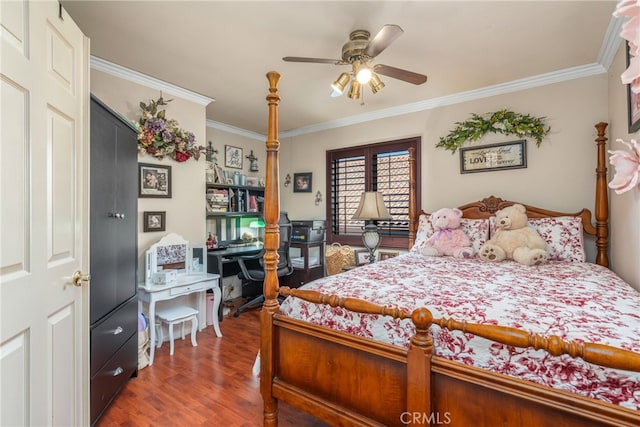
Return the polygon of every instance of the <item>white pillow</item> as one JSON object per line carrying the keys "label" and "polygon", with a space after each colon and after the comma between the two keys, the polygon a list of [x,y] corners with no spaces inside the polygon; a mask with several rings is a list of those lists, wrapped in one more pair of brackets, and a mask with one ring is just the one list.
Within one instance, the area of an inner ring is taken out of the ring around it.
{"label": "white pillow", "polygon": [[[469,238],[476,253],[477,254],[480,248],[489,238],[489,221],[486,219],[475,219],[461,218],[460,228],[466,233]],[[426,246],[426,242],[431,235],[435,232],[434,228],[430,221],[430,216],[427,214],[422,214],[419,219],[419,224],[414,244],[410,252],[421,252]]]}
{"label": "white pillow", "polygon": [[[586,258],[585,254],[583,236],[582,217],[564,216],[560,217],[534,218],[528,218],[529,225],[536,230],[547,243],[548,260],[556,261],[584,262]],[[490,235],[492,236],[497,229],[495,217],[490,217]]]}

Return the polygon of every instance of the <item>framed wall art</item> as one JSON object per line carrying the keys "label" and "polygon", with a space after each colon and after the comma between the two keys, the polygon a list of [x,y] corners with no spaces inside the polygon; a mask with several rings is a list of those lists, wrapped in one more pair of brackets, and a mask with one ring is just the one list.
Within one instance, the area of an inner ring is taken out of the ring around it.
{"label": "framed wall art", "polygon": [[[631,83],[627,85],[628,116],[628,130],[629,134],[637,132],[640,128],[640,94],[633,93],[631,89]],[[630,65],[630,60],[629,45],[627,41],[626,59],[627,69]],[[635,80],[640,80],[639,78]]]}
{"label": "framed wall art", "polygon": [[242,169],[243,165],[243,152],[242,148],[228,145],[225,145],[225,166],[231,168],[238,169]]}
{"label": "framed wall art", "polygon": [[171,166],[152,164],[139,163],[138,166],[139,172],[138,193],[138,197],[143,198],[171,198]]}
{"label": "framed wall art", "polygon": [[312,192],[312,172],[306,172],[304,173],[294,173],[293,188],[293,192]]}
{"label": "framed wall art", "polygon": [[388,259],[395,257],[399,255],[399,251],[398,251],[379,250],[378,253],[378,261],[380,261]]}
{"label": "framed wall art", "polygon": [[359,266],[367,264],[369,264],[370,260],[370,253],[368,249],[356,249],[355,251],[354,249],[355,261],[356,265]]}
{"label": "framed wall art", "polygon": [[145,211],[143,214],[143,232],[165,231],[166,225],[166,212],[154,212]]}
{"label": "framed wall art", "polygon": [[512,142],[486,145],[476,147],[460,148],[460,163],[461,173],[468,173],[489,171],[510,169],[527,168],[526,157],[526,139]]}

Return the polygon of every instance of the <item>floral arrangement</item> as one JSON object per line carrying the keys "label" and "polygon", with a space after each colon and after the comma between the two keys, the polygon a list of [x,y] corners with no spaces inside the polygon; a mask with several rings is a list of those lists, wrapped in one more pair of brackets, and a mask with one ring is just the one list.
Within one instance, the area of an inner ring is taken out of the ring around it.
{"label": "floral arrangement", "polygon": [[609,184],[609,187],[615,190],[616,194],[621,194],[630,190],[640,183],[640,144],[635,139],[631,139],[629,143],[621,139],[617,139],[616,141],[624,144],[631,149],[631,153],[621,150],[608,151],[611,155],[609,161],[615,168],[615,176]]}
{"label": "floral arrangement", "polygon": [[193,133],[179,128],[177,120],[167,119],[165,110],[158,107],[169,105],[167,104],[173,100],[164,100],[161,95],[158,100],[152,100],[147,104],[140,102],[140,106],[142,114],[139,120],[135,125],[138,131],[138,151],[140,155],[148,154],[158,159],[163,159],[166,155],[179,162],[183,162],[191,158],[198,160],[201,154],[205,151],[205,147],[199,146],[195,144],[195,137]]}
{"label": "floral arrangement", "polygon": [[469,140],[474,141],[479,139],[487,133],[490,132],[508,135],[512,134],[521,137],[528,136],[534,138],[538,147],[550,130],[550,126],[546,128],[543,121],[545,117],[537,118],[530,115],[524,115],[504,109],[491,113],[487,113],[484,115],[473,114],[470,120],[463,122],[456,122],[456,126],[446,137],[441,137],[436,147],[448,150],[453,153],[462,146],[465,141]]}

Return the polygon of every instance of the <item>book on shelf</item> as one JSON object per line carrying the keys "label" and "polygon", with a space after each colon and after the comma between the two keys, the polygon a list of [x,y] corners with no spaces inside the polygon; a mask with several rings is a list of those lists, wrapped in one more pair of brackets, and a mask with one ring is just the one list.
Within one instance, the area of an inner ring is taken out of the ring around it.
{"label": "book on shelf", "polygon": [[207,212],[226,212],[229,207],[229,195],[228,190],[224,189],[207,189],[206,197],[207,203]]}

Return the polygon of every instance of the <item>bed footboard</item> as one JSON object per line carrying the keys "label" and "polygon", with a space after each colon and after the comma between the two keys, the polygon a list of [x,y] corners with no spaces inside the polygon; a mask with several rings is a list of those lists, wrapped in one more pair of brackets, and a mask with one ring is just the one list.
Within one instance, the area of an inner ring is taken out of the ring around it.
{"label": "bed footboard", "polygon": [[432,324],[448,329],[470,333],[511,346],[542,349],[554,355],[566,354],[616,369],[640,371],[640,354],[609,346],[592,343],[567,342],[556,336],[545,337],[508,327],[473,324],[445,318],[434,318],[426,308],[415,309],[412,313],[352,298],[342,298],[313,291],[284,287],[279,290],[281,295],[301,298],[310,302],[344,308],[353,312],[388,316],[399,319],[411,318],[417,331],[407,349],[325,328],[278,314],[273,315],[274,332],[273,337],[274,358],[272,388],[273,397],[287,402],[333,425],[401,426],[406,425],[434,425],[481,426],[514,425],[514,420],[522,420],[516,425],[531,426],[559,425],[568,426],[636,426],[640,420],[640,413],[613,405],[433,356],[433,342],[427,331]]}

